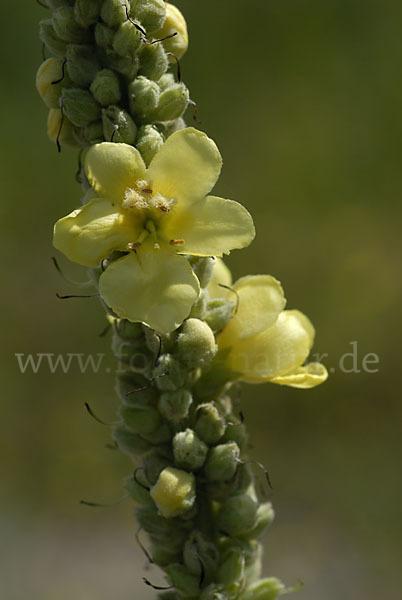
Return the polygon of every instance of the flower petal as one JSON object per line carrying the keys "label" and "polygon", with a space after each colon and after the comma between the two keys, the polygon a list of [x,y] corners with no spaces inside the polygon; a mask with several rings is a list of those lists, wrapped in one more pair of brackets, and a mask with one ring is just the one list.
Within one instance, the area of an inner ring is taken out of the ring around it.
{"label": "flower petal", "polygon": [[92,146],[85,157],[85,173],[92,187],[97,191],[100,196],[108,198],[116,203],[120,204],[124,197],[125,190],[129,187],[133,186],[136,180],[144,178],[146,168],[142,158],[137,149],[132,146],[122,143],[116,143],[104,142]]}
{"label": "flower petal", "polygon": [[141,322],[163,333],[168,333],[176,329],[189,314],[192,306],[199,294],[199,283],[187,259],[178,255],[170,248],[154,249],[152,244],[144,244],[136,253],[132,253],[112,263],[100,277],[99,286],[101,296],[119,317],[128,319],[133,322]]}
{"label": "flower petal", "polygon": [[98,198],[91,201],[58,221],[55,225],[53,242],[54,246],[68,257],[72,261],[85,266],[96,266],[102,258],[106,258],[112,250],[125,250],[129,242],[135,241],[140,229],[136,225],[134,220],[117,211],[110,201]]}
{"label": "flower petal", "polygon": [[252,218],[246,209],[240,203],[212,196],[208,196],[188,206],[177,207],[162,224],[161,233],[167,241],[179,239],[185,240],[180,247],[180,253],[201,256],[219,256],[230,253],[231,250],[243,248],[250,244],[255,235],[255,231]]}
{"label": "flower petal", "polygon": [[287,303],[280,282],[273,277],[268,275],[252,275],[241,278],[234,284],[233,289],[238,293],[238,308],[237,313],[227,325],[221,335],[221,346],[227,346],[231,345],[231,340],[240,340],[249,338],[258,334],[274,324]]}
{"label": "flower petal", "polygon": [[221,258],[217,258],[214,265],[212,277],[207,287],[208,292],[211,299],[218,298],[226,297],[230,292],[220,286],[223,285],[229,287],[232,285],[232,275],[229,269]]}
{"label": "flower petal", "polygon": [[[287,374],[301,366],[308,356],[313,343],[315,331],[313,326],[307,317],[297,310],[281,312],[276,322],[261,333],[248,339],[233,341],[232,348],[227,360],[228,366],[235,371],[242,373],[242,380],[252,383],[257,383],[271,380],[272,378]],[[221,339],[217,340],[221,348]]]}
{"label": "flower petal", "polygon": [[218,149],[213,141],[204,133],[192,128],[186,128],[172,134],[158,152],[152,161],[147,172],[147,179],[152,179],[152,187],[155,193],[159,193],[166,197],[175,198],[180,201],[190,201],[202,198],[208,194],[214,186],[219,176],[222,165],[222,159]]}
{"label": "flower petal", "polygon": [[313,363],[308,363],[306,366],[300,367],[289,373],[284,375],[275,377],[271,379],[271,382],[276,383],[281,385],[285,385],[301,389],[308,389],[317,386],[322,383],[325,382],[328,377],[327,369],[320,363],[315,362]]}

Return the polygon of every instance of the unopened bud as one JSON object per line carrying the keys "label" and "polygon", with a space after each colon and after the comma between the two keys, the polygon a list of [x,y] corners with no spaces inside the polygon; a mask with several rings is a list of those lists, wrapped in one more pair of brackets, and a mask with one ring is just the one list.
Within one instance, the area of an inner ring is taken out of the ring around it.
{"label": "unopened bud", "polygon": [[59,108],[59,102],[63,87],[68,87],[71,83],[70,79],[65,72],[63,77],[63,60],[56,58],[49,58],[42,63],[38,70],[36,78],[36,87],[42,99],[49,108]]}
{"label": "unopened bud", "polygon": [[139,54],[140,66],[139,74],[155,81],[159,80],[166,72],[169,64],[167,55],[162,45],[163,44],[150,44],[143,46]]}
{"label": "unopened bud", "polygon": [[162,422],[156,430],[151,433],[143,433],[142,436],[154,446],[160,446],[164,444],[170,443],[172,438],[172,433],[169,424],[166,422]]}
{"label": "unopened bud", "polygon": [[128,88],[129,94],[130,111],[133,116],[143,119],[153,110],[157,107],[160,95],[160,91],[157,83],[142,76],[140,76],[133,81],[132,81]]}
{"label": "unopened bud", "polygon": [[128,0],[104,0],[101,9],[101,18],[108,26],[113,27],[119,26],[122,23],[127,20],[127,15],[130,10],[130,6]]}
{"label": "unopened bud", "polygon": [[185,419],[188,415],[190,407],[193,401],[190,391],[186,389],[180,389],[176,391],[162,393],[160,397],[158,406],[161,413],[167,420],[175,422]]}
{"label": "unopened bud", "polygon": [[140,153],[146,165],[148,167],[152,160],[164,143],[164,139],[162,135],[154,125],[144,125],[139,130],[136,142],[136,146]]}
{"label": "unopened bud", "polygon": [[73,125],[64,114],[63,116],[61,109],[51,109],[49,110],[47,125],[47,132],[50,139],[55,143],[59,143],[62,148],[77,149],[81,147],[75,134],[75,130]]}
{"label": "unopened bud", "polygon": [[39,35],[41,40],[45,45],[49,52],[57,57],[61,58],[65,57],[67,47],[67,43],[59,38],[54,27],[53,22],[50,18],[49,20],[43,20],[40,22]]}
{"label": "unopened bud", "polygon": [[100,64],[94,53],[93,47],[84,45],[69,44],[67,48],[67,70],[71,79],[76,86],[83,87],[89,87],[100,68]]}
{"label": "unopened bud", "polygon": [[116,379],[115,391],[119,397],[125,404],[132,405],[136,405],[140,404],[145,405],[151,405],[155,403],[156,395],[154,388],[150,386],[146,387],[143,383],[138,381],[138,376],[134,376],[128,372],[126,373],[119,374]]}
{"label": "unopened bud", "polygon": [[173,564],[168,566],[165,570],[173,587],[177,590],[181,597],[188,599],[195,599],[199,597],[199,578],[191,574],[184,565],[178,564]]}
{"label": "unopened bud", "polygon": [[246,428],[236,417],[232,416],[230,420],[232,422],[227,425],[222,441],[227,442],[231,441],[236,442],[240,449],[241,450],[245,449],[248,441],[248,437]]}
{"label": "unopened bud", "polygon": [[114,440],[121,450],[131,456],[140,455],[147,451],[150,447],[150,445],[147,441],[137,434],[128,429],[124,424],[118,424],[114,430],[113,435]]}
{"label": "unopened bud", "polygon": [[162,92],[160,96],[157,108],[150,114],[150,119],[160,121],[169,121],[174,120],[182,116],[188,105],[189,99],[189,92],[184,83],[178,83]]}
{"label": "unopened bud", "polygon": [[76,0],[74,8],[75,19],[82,28],[87,28],[94,24],[98,21],[103,0]]}
{"label": "unopened bud", "polygon": [[125,111],[117,106],[112,105],[102,110],[102,120],[105,140],[133,145],[135,141],[137,131],[137,127],[130,115]]}
{"label": "unopened bud", "polygon": [[168,459],[158,448],[148,453],[145,459],[145,464],[144,471],[147,480],[152,487],[157,481],[161,472],[171,464]]}
{"label": "unopened bud", "polygon": [[168,72],[163,75],[158,81],[158,85],[159,85],[161,91],[163,91],[175,85],[176,82],[173,73]]}
{"label": "unopened bud", "polygon": [[173,121],[161,122],[157,124],[158,128],[165,137],[167,139],[171,134],[176,132],[187,127],[185,120],[181,117]]}
{"label": "unopened bud", "polygon": [[114,51],[107,50],[106,55],[106,66],[117,71],[129,80],[133,79],[137,73],[139,68],[139,61],[138,56],[133,55],[121,56]]}
{"label": "unopened bud", "polygon": [[218,445],[210,449],[205,466],[205,474],[208,481],[215,482],[222,482],[231,480],[235,474],[238,466],[240,454],[239,448],[235,442],[230,442]]}
{"label": "unopened bud", "polygon": [[90,88],[92,94],[97,102],[103,106],[108,106],[112,104],[118,104],[121,98],[120,80],[114,72],[114,71],[107,69],[102,69],[96,73]]}
{"label": "unopened bud", "polygon": [[201,289],[197,299],[192,306],[191,311],[189,317],[198,319],[203,320],[205,316],[207,303],[208,299],[208,293],[205,289]]}
{"label": "unopened bud", "polygon": [[253,529],[249,532],[247,537],[252,538],[257,538],[265,529],[267,527],[272,524],[275,516],[274,510],[271,503],[267,501],[267,503],[260,504],[257,510],[256,523]]}
{"label": "unopened bud", "polygon": [[178,336],[177,343],[177,356],[188,368],[195,368],[201,366],[212,359],[216,352],[217,348],[212,330],[206,323],[198,319],[190,318],[185,321]]}
{"label": "unopened bud", "polygon": [[156,387],[162,391],[174,391],[183,387],[186,379],[186,372],[183,368],[183,365],[175,358],[169,354],[164,354],[159,359],[157,367],[153,370],[153,375],[156,379]]}
{"label": "unopened bud", "polygon": [[115,31],[109,27],[105,24],[97,21],[94,32],[96,44],[101,47],[106,49],[108,48],[112,48]]}
{"label": "unopened bud", "polygon": [[84,129],[84,137],[87,142],[91,145],[103,142],[104,140],[103,128],[103,124],[101,120],[90,123]]}
{"label": "unopened bud", "polygon": [[55,31],[59,38],[70,43],[84,43],[88,41],[90,37],[89,31],[80,26],[75,19],[73,7],[63,7],[56,10],[53,14],[53,22]]}
{"label": "unopened bud", "polygon": [[194,431],[190,429],[186,429],[185,431],[178,432],[173,439],[173,451],[175,464],[180,467],[191,471],[195,471],[201,468],[204,464],[208,451],[207,445],[201,440],[197,436]]}
{"label": "unopened bud", "polygon": [[198,407],[198,413],[195,430],[200,439],[204,441],[208,445],[216,444],[223,435],[225,431],[225,425],[222,417],[213,403],[206,403],[208,404],[203,404]]}
{"label": "unopened bud", "polygon": [[148,33],[152,33],[162,27],[165,21],[166,15],[166,4],[164,0],[133,0],[131,3],[131,14],[134,18],[139,20]]}
{"label": "unopened bud", "polygon": [[152,499],[148,488],[148,483],[144,474],[143,470],[137,470],[134,477],[127,478],[124,487],[128,492],[132,499],[140,504],[147,505],[152,503]]}
{"label": "unopened bud", "polygon": [[143,43],[143,35],[134,25],[131,21],[127,20],[121,24],[114,37],[113,43],[113,47],[116,53],[123,57],[133,55],[135,55]]}
{"label": "unopened bud", "polygon": [[224,553],[222,561],[218,571],[217,580],[220,583],[224,585],[224,587],[228,592],[231,597],[237,597],[243,586],[245,581],[245,558],[244,554],[239,547],[233,546]]}
{"label": "unopened bud", "polygon": [[186,22],[184,17],[178,8],[169,2],[166,5],[166,19],[163,27],[154,34],[157,39],[162,39],[174,33],[178,34],[173,37],[166,39],[162,42],[166,51],[172,53],[179,59],[182,57],[187,50],[188,46],[188,35]]}
{"label": "unopened bud", "polygon": [[121,417],[128,428],[138,434],[142,434],[144,435],[151,434],[161,425],[161,417],[156,409],[148,406],[125,406],[123,405],[120,410]]}
{"label": "unopened bud", "polygon": [[258,506],[257,502],[248,494],[238,494],[229,498],[222,505],[218,517],[218,523],[219,529],[228,535],[237,537],[248,533],[255,526]]}
{"label": "unopened bud", "polygon": [[191,533],[184,546],[183,554],[184,564],[190,573],[198,577],[204,576],[205,580],[210,580],[214,578],[219,555],[216,546],[211,542],[199,531],[196,530]]}
{"label": "unopened bud", "polygon": [[196,257],[192,263],[192,267],[196,275],[199,280],[201,288],[205,288],[211,280],[213,273],[215,262],[214,258],[206,257]]}
{"label": "unopened bud", "polygon": [[260,581],[253,583],[241,597],[241,600],[275,600],[284,593],[286,589],[283,583],[277,578],[272,577],[270,578],[266,578]]}
{"label": "unopened bud", "polygon": [[205,588],[201,593],[200,600],[229,600],[229,595],[224,589],[222,585],[216,584],[211,584]]}
{"label": "unopened bud", "polygon": [[196,495],[195,488],[195,479],[193,474],[170,467],[168,467],[161,472],[157,482],[151,489],[151,495],[161,515],[167,518],[178,516],[188,512],[194,505]]}
{"label": "unopened bud", "polygon": [[231,320],[233,316],[234,305],[232,301],[224,298],[216,298],[209,301],[207,306],[207,310],[205,319],[213,331],[216,332],[221,331],[227,324]]}
{"label": "unopened bud", "polygon": [[99,106],[89,91],[84,90],[77,88],[64,88],[62,94],[63,109],[71,122],[78,127],[84,127],[90,123],[99,119],[101,115],[100,107]]}

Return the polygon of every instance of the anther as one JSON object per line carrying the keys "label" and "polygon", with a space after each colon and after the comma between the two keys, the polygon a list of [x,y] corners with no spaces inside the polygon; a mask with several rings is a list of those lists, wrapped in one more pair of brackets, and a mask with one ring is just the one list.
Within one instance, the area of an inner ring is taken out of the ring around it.
{"label": "anther", "polygon": [[186,242],[185,241],[184,239],[171,239],[169,243],[174,246],[178,245],[182,245]]}

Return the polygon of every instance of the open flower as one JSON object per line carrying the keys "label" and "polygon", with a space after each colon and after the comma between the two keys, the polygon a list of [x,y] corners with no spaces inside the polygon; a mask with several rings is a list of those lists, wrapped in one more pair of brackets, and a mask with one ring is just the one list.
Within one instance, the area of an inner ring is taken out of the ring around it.
{"label": "open flower", "polygon": [[[297,310],[284,310],[286,301],[280,282],[268,275],[256,275],[240,278],[231,288],[238,294],[238,310],[217,339],[219,348],[229,350],[225,362],[226,366],[240,374],[239,379],[251,383],[271,382],[298,388],[311,388],[325,381],[328,375],[326,369],[322,364],[315,362],[302,366],[309,354],[314,341],[315,329],[307,317]],[[217,272],[212,281],[211,292],[215,297],[218,291],[217,283],[228,285],[230,278],[227,270],[218,264]],[[225,297],[229,292],[221,288],[220,295]]]}
{"label": "open flower", "polygon": [[222,160],[215,143],[203,133],[191,128],[186,128],[171,135],[156,155],[147,169],[138,150],[132,146],[107,142],[95,145],[88,151],[85,161],[85,174],[98,196],[56,223],[53,245],[73,261],[86,266],[95,266],[114,251],[127,253],[110,263],[99,279],[100,295],[118,316],[136,322],[142,322],[159,331],[166,333],[176,329],[188,315],[199,292],[199,284],[186,258],[181,255],[216,256],[247,246],[254,238],[254,228],[251,217],[244,207],[233,201],[207,195],[215,184],[220,174]]}

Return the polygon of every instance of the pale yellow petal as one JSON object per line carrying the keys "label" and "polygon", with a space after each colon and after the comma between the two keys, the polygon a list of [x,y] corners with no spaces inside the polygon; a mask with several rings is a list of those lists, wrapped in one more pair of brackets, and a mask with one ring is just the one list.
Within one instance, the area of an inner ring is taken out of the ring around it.
{"label": "pale yellow petal", "polygon": [[215,185],[221,171],[222,159],[218,149],[213,141],[204,133],[192,128],[186,128],[172,134],[158,152],[152,161],[147,172],[147,178],[150,182],[155,193],[159,193],[163,196],[176,199],[180,201],[191,201],[200,199],[207,195]]}
{"label": "pale yellow petal", "polygon": [[233,340],[240,340],[249,338],[260,333],[273,325],[286,305],[286,300],[280,282],[273,277],[268,275],[252,275],[241,278],[234,284],[233,289],[238,293],[238,309],[236,314],[223,331],[220,338],[220,345],[225,347],[232,345]]}
{"label": "pale yellow petal", "polygon": [[271,382],[276,383],[281,385],[285,385],[301,389],[308,389],[317,386],[322,383],[325,382],[328,377],[327,369],[321,363],[313,362],[315,363],[310,363],[287,374],[275,377],[271,379]]}
{"label": "pale yellow petal", "polygon": [[[242,380],[254,383],[267,381],[295,370],[303,364],[310,352],[314,339],[314,327],[306,316],[297,310],[283,311],[273,325],[257,335],[244,340],[233,340],[230,353],[227,360],[229,367],[238,372],[242,373]],[[217,340],[220,347],[220,339]]]}
{"label": "pale yellow petal", "polygon": [[220,298],[225,297],[231,292],[220,286],[225,286],[230,287],[232,284],[232,275],[229,269],[221,258],[216,258],[214,265],[213,274],[211,279],[207,287],[208,292],[211,299],[216,298]]}
{"label": "pale yellow petal", "polygon": [[122,202],[126,189],[133,186],[137,180],[144,178],[145,172],[145,165],[141,156],[137,149],[132,146],[122,143],[116,143],[104,142],[92,146],[85,157],[85,173],[90,183],[100,196],[110,199],[114,203],[119,204]]}
{"label": "pale yellow petal", "polygon": [[58,221],[55,226],[53,242],[54,246],[68,257],[72,261],[85,266],[96,266],[100,260],[107,257],[112,250],[125,250],[128,243],[136,240],[139,230],[133,218],[127,216],[117,211],[110,201],[98,198],[91,201]]}
{"label": "pale yellow petal", "polygon": [[141,322],[162,333],[168,333],[176,329],[189,314],[192,306],[199,294],[199,283],[187,259],[178,255],[171,248],[154,249],[152,244],[146,243],[138,250],[112,263],[100,277],[99,286],[101,296],[119,317],[128,319],[133,322]]}
{"label": "pale yellow petal", "polygon": [[180,253],[200,256],[219,256],[230,253],[231,250],[243,248],[249,245],[255,236],[255,231],[252,218],[246,209],[240,203],[212,196],[208,196],[188,206],[180,206],[173,210],[169,217],[165,220],[161,229],[161,233],[168,242],[179,239],[184,240],[180,248]]}

